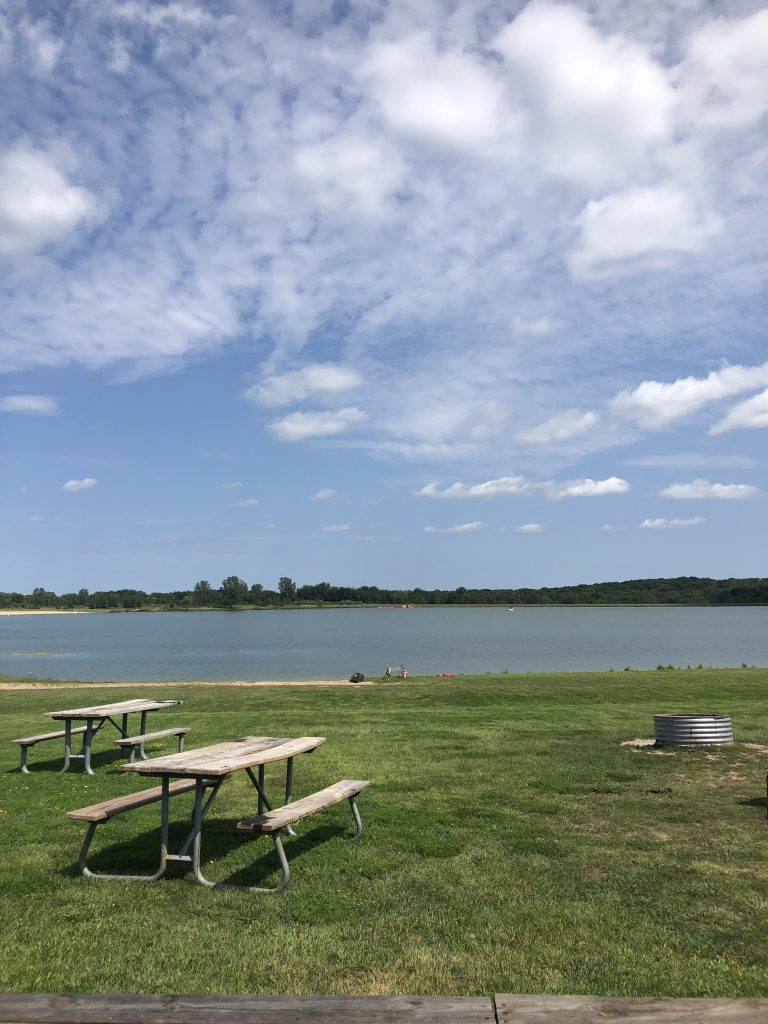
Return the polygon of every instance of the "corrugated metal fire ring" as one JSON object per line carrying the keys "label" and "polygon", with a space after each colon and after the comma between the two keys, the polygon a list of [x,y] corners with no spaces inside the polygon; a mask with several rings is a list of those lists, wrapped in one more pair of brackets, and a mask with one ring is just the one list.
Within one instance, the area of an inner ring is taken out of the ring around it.
{"label": "corrugated metal fire ring", "polygon": [[730,716],[718,714],[659,714],[654,716],[655,739],[657,745],[721,745],[730,744],[734,742],[732,720]]}

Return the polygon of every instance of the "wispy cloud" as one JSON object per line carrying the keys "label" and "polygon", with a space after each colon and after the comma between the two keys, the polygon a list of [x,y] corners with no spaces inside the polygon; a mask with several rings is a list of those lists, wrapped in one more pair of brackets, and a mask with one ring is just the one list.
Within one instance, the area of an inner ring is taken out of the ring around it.
{"label": "wispy cloud", "polygon": [[743,484],[734,484],[712,483],[706,479],[700,478],[688,483],[674,483],[664,488],[658,492],[660,496],[665,497],[684,500],[713,498],[713,499],[736,500],[751,498],[758,493],[758,489],[755,485]]}
{"label": "wispy cloud", "polygon": [[631,487],[626,480],[615,476],[602,480],[588,478],[559,482],[551,481],[533,482],[520,475],[509,477],[504,477],[477,484],[468,484],[458,481],[441,490],[437,483],[431,483],[413,492],[417,496],[444,499],[464,499],[541,494],[549,500],[556,500],[572,497],[586,497],[627,492]]}
{"label": "wispy cloud", "polygon": [[226,482],[221,485],[223,489],[239,489],[243,487],[243,483],[238,481],[232,482]]}
{"label": "wispy cloud", "polygon": [[519,431],[516,435],[517,440],[527,444],[546,444],[570,439],[582,435],[595,425],[598,417],[591,411],[582,413],[574,409],[554,416],[535,427],[523,431]]}
{"label": "wispy cloud", "polygon": [[437,483],[431,483],[414,492],[418,496],[448,499],[459,499],[483,497],[493,497],[501,495],[518,495],[530,492],[534,486],[529,481],[519,476],[503,477],[476,484],[468,484],[458,481],[441,490]]}
{"label": "wispy cloud", "polygon": [[11,395],[0,398],[0,411],[25,413],[35,415],[53,415],[59,411],[58,401],[53,397],[41,395]]}
{"label": "wispy cloud", "polygon": [[738,404],[722,419],[711,428],[709,433],[713,435],[721,434],[737,429],[751,429],[768,427],[768,388],[759,394]]}
{"label": "wispy cloud", "polygon": [[311,496],[312,500],[319,501],[329,500],[337,495],[337,491],[332,488],[321,488]]}
{"label": "wispy cloud", "polygon": [[233,503],[232,507],[239,508],[253,508],[259,504],[259,499],[251,497],[251,498],[244,499]]}
{"label": "wispy cloud", "polygon": [[467,534],[479,532],[487,528],[487,523],[478,521],[471,522],[460,524],[445,528],[439,528],[431,526],[426,526],[423,532],[435,534]]}
{"label": "wispy cloud", "polygon": [[512,528],[512,533],[523,534],[535,534],[543,532],[546,528],[543,524],[537,523],[527,523]]}
{"label": "wispy cloud", "polygon": [[551,485],[548,496],[558,498],[581,497],[591,497],[612,494],[621,494],[630,491],[630,485],[626,480],[613,476],[603,480],[596,480],[589,478],[569,481],[565,483]]}
{"label": "wispy cloud", "polygon": [[283,441],[301,441],[319,437],[330,437],[345,433],[364,422],[366,418],[366,414],[353,406],[332,412],[295,412],[270,424],[270,429],[276,438]]}
{"label": "wispy cloud", "polygon": [[324,395],[333,396],[362,385],[363,379],[359,372],[350,367],[331,363],[309,364],[300,369],[279,374],[269,374],[243,392],[245,397],[263,406],[274,407],[301,401],[316,395]]}
{"label": "wispy cloud", "polygon": [[753,457],[727,454],[681,452],[666,454],[652,454],[630,458],[622,460],[624,465],[658,468],[681,469],[703,467],[722,467],[744,469],[754,469],[755,461]]}
{"label": "wispy cloud", "polygon": [[93,478],[84,478],[82,479],[75,479],[69,480],[63,485],[62,490],[69,492],[78,492],[91,489],[97,485],[97,480]]}
{"label": "wispy cloud", "polygon": [[351,528],[351,524],[334,524],[321,527],[321,531],[327,533],[348,532]]}
{"label": "wispy cloud", "polygon": [[704,517],[697,516],[685,519],[675,518],[671,519],[663,518],[647,518],[640,524],[640,528],[651,529],[662,529],[690,527],[700,525],[707,521]]}

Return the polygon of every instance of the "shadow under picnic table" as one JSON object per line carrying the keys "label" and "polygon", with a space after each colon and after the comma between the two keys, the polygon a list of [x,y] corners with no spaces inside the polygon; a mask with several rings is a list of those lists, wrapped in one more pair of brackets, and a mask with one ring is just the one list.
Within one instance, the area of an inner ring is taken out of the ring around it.
{"label": "shadow under picnic table", "polygon": [[[226,870],[225,859],[234,851],[249,848],[247,865],[239,866],[226,876],[212,880],[219,884],[260,885],[280,870],[272,843],[236,829],[236,818],[207,818],[202,835],[202,861],[207,864],[216,863],[220,870]],[[160,827],[144,831],[124,840],[110,842],[102,837],[103,845],[89,854],[89,866],[94,872],[104,874],[133,872],[140,874],[155,871],[159,857]],[[285,848],[287,859],[291,863],[337,836],[345,834],[345,825],[328,823],[315,826],[305,834],[294,837],[286,837]],[[189,833],[191,821],[177,820],[169,825],[169,849],[179,849]],[[164,877],[177,877],[191,873],[192,869],[189,863],[171,861]],[[81,872],[76,860],[71,865],[60,870],[60,874],[69,877],[78,877]]]}

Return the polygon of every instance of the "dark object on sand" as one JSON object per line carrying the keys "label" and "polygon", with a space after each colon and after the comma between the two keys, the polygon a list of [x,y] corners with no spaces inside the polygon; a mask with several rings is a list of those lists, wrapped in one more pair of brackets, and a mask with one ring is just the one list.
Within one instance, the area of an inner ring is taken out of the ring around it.
{"label": "dark object on sand", "polygon": [[350,682],[355,683],[363,682],[365,679],[365,675],[359,672],[354,672],[350,678]]}

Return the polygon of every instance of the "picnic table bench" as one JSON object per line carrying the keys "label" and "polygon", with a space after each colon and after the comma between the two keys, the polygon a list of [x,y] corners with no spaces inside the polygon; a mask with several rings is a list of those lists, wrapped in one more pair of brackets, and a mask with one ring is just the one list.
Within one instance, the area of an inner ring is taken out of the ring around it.
{"label": "picnic table bench", "polygon": [[185,735],[190,731],[190,727],[172,727],[166,729],[140,735],[120,738],[113,741],[118,747],[129,751],[129,763],[134,763],[137,752],[142,759],[147,760],[143,745],[148,741],[171,736],[178,736],[178,752],[183,751]]}
{"label": "picnic table bench", "polygon": [[[21,749],[21,763],[20,768],[23,773],[30,774],[27,764],[27,758],[28,748],[42,742],[58,739],[66,737],[66,730],[61,730],[11,740],[12,744],[19,745]],[[85,734],[87,727],[83,726],[70,730],[70,736],[78,734]]]}

